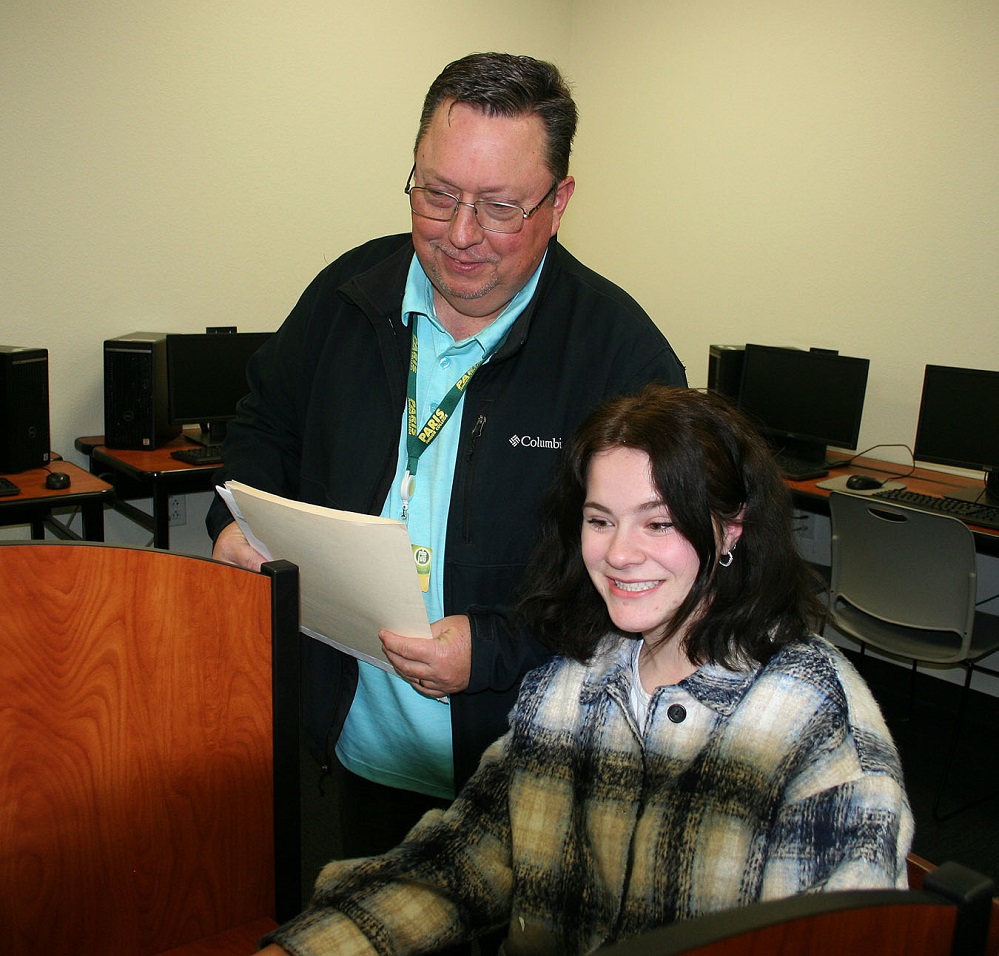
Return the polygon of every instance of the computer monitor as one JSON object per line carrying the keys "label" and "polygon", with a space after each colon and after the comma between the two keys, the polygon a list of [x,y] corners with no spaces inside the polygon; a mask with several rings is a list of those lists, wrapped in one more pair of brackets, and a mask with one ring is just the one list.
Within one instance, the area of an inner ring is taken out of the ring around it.
{"label": "computer monitor", "polygon": [[738,404],[749,417],[754,420],[777,453],[821,466],[825,464],[827,445],[853,450],[858,443],[869,368],[869,359],[843,356],[833,351],[799,349],[749,344],[745,348]]}
{"label": "computer monitor", "polygon": [[982,370],[934,365],[927,365],[925,369],[913,455],[918,461],[983,471],[985,475],[985,489],[949,489],[945,496],[999,506],[999,371]]}
{"label": "computer monitor", "polygon": [[229,421],[235,417],[236,405],[247,392],[246,367],[248,359],[269,337],[271,333],[238,332],[234,333],[201,333],[167,334],[166,339],[168,414],[170,423],[177,425],[200,424],[201,432],[184,432],[187,436],[197,442],[212,444],[222,441]]}

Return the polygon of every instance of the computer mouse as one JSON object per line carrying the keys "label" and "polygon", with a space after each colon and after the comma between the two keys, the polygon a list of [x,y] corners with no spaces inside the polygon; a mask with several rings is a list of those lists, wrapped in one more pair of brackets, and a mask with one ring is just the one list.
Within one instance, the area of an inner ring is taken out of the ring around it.
{"label": "computer mouse", "polygon": [[869,475],[861,474],[855,474],[848,477],[846,483],[846,487],[851,490],[872,490],[879,489],[883,486],[884,482]]}
{"label": "computer mouse", "polygon": [[50,472],[45,479],[45,486],[50,489],[61,490],[70,487],[71,481],[69,475],[63,472]]}

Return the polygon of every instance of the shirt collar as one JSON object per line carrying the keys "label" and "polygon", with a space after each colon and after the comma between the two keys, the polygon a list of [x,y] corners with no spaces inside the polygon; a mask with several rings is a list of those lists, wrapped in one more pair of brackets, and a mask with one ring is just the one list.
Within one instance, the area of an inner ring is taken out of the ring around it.
{"label": "shirt collar", "polygon": [[[743,670],[733,671],[711,662],[699,667],[695,672],[678,684],[699,702],[724,716],[732,714],[757,678],[760,668],[759,664],[754,663]],[[604,694],[611,684],[619,684],[626,694],[632,678],[632,664],[635,640],[611,634],[607,636],[594,656],[593,663],[583,689],[584,696]]]}
{"label": "shirt collar", "polygon": [[[496,319],[473,337],[486,356],[490,355],[502,342],[510,328],[526,307],[535,293],[548,252],[527,282],[507,304]],[[433,286],[414,252],[410,265],[402,303],[402,322],[408,326],[412,314],[426,316],[439,330],[444,331],[437,319],[433,302]]]}

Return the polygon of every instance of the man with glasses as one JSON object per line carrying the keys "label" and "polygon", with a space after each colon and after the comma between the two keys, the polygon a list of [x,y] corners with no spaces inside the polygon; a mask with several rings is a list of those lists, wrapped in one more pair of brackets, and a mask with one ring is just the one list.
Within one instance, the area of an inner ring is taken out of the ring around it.
{"label": "man with glasses", "polygon": [[[635,392],[649,380],[684,386],[685,372],[669,344],[633,298],[571,257],[555,236],[575,186],[568,167],[577,109],[557,68],[533,58],[476,53],[448,65],[427,92],[406,189],[412,213],[412,234],[377,239],[343,255],[315,278],[280,329],[249,363],[250,391],[229,428],[220,480],[236,479],[269,492],[317,504],[405,520],[421,567],[434,641],[382,634],[395,674],[359,662],[310,639],[303,647],[311,735],[337,773],[344,855],[372,855],[394,846],[426,808],[447,804],[474,769],[485,746],[502,734],[523,673],[551,656],[502,611],[516,599],[518,578],[537,537],[537,513],[561,447],[590,409],[607,396]],[[217,559],[258,568],[262,557],[250,547],[219,500],[207,516]]]}

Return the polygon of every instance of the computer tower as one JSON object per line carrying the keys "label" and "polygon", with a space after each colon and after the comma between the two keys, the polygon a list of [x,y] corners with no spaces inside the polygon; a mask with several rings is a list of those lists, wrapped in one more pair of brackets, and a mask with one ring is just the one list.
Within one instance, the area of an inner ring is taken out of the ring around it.
{"label": "computer tower", "polygon": [[181,426],[169,424],[167,380],[166,333],[136,332],[104,341],[104,439],[107,447],[121,449],[154,449],[180,434]]}
{"label": "computer tower", "polygon": [[19,472],[44,466],[50,457],[48,349],[0,346],[0,473]]}
{"label": "computer tower", "polygon": [[709,350],[707,388],[734,402],[738,401],[745,346],[721,345],[710,345]]}

